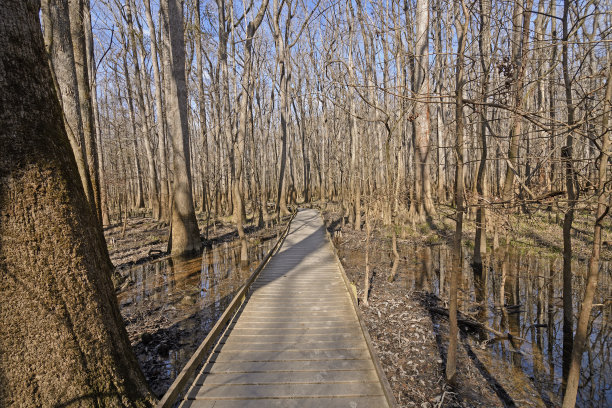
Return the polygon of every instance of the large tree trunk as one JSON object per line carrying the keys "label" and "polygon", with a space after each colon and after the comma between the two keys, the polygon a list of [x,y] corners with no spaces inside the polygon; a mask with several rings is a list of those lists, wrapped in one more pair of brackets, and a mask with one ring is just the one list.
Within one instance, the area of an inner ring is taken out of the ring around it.
{"label": "large tree trunk", "polygon": [[178,256],[199,250],[201,246],[201,242],[193,202],[190,170],[188,118],[187,113],[187,95],[185,71],[185,58],[182,2],[178,0],[163,0],[160,5],[164,16],[164,24],[167,29],[166,34],[169,44],[167,55],[167,65],[170,69],[168,81],[167,99],[169,135],[172,141],[174,173],[170,250],[172,255]]}
{"label": "large tree trunk", "polygon": [[[281,136],[281,151],[276,206],[277,220],[282,215],[288,214],[286,190],[287,190],[285,179],[287,156],[287,138],[288,134],[287,127],[287,122],[290,115],[288,97],[288,88],[291,75],[291,69],[292,65],[290,55],[290,44],[287,43],[291,25],[293,15],[291,11],[291,2],[274,0],[273,22],[272,27],[276,50],[276,57],[280,74],[279,79],[279,101]],[[286,18],[284,27],[281,28],[280,22],[285,4],[289,8]]]}
{"label": "large tree trunk", "polygon": [[0,387],[0,406],[66,406],[145,407],[154,402],[130,345],[120,314],[110,277],[112,265],[105,251],[99,222],[85,195],[77,167],[62,120],[62,113],[46,61],[38,14],[38,1],[6,0],[0,10],[0,103],[3,108],[0,123],[0,143],[3,147],[0,163],[0,269]]}
{"label": "large tree trunk", "polygon": [[131,136],[130,141],[131,141],[134,154],[134,158],[136,173],[136,198],[134,204],[136,209],[144,208],[144,197],[142,177],[142,169],[140,161],[136,129],[136,118],[134,106],[130,76],[127,59],[128,40],[124,37],[125,54],[123,56],[123,65],[125,80],[126,92],[126,96],[128,104],[130,118]]}

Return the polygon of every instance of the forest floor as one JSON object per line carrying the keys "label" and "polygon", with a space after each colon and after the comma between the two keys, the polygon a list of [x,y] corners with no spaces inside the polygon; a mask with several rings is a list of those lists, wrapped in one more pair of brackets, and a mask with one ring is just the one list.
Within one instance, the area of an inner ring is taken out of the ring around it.
{"label": "forest floor", "polygon": [[[115,269],[119,272],[137,265],[163,258],[168,256],[167,249],[169,228],[167,223],[157,221],[149,217],[143,216],[127,218],[127,225],[122,222],[113,224],[104,228],[104,232],[110,257]],[[207,222],[204,213],[198,213],[197,217],[203,244],[208,245],[216,245],[223,242],[234,242],[238,237],[235,226],[230,216],[217,218],[215,224],[211,219],[208,228],[208,234],[206,238],[206,228]],[[265,238],[276,232],[276,225],[269,229],[262,229],[251,225],[245,228],[248,239]]]}
{"label": "forest floor", "polygon": [[[388,280],[393,264],[390,234],[374,226],[370,244],[371,284],[368,307],[359,302],[370,334],[399,406],[404,407],[488,407],[525,406],[542,407],[546,405],[527,377],[520,370],[506,371],[489,362],[492,356],[481,348],[475,338],[461,331],[458,355],[456,385],[452,387],[446,385],[444,373],[448,340],[448,320],[429,311],[431,306],[438,306],[439,299],[430,293],[414,290]],[[343,224],[341,207],[335,203],[324,206],[323,216],[349,279],[356,285],[359,299],[363,296],[366,234]],[[526,251],[546,252],[559,255],[562,248],[561,226],[546,214],[534,214],[530,216],[516,216],[503,224],[509,229],[499,241],[507,239],[514,246]],[[450,209],[440,208],[438,221],[399,229],[398,250],[401,257],[411,247],[424,247],[450,243],[454,232],[454,223]],[[575,220],[573,238],[574,256],[578,259],[589,259],[593,217],[586,211],[578,212]],[[473,221],[467,220],[465,227],[465,246],[473,248]],[[612,259],[609,245],[604,245],[601,259]],[[604,241],[609,241],[612,235],[609,221],[604,233]],[[557,403],[555,395],[550,395],[547,402],[549,406]],[[400,262],[396,274],[401,275],[406,263]]]}
{"label": "forest floor", "polygon": [[[181,262],[171,261],[167,253],[168,226],[147,217],[129,218],[124,232],[123,224],[109,226],[104,230],[111,259],[115,267],[114,281],[122,315],[131,342],[142,370],[153,393],[160,398],[165,393],[176,376],[212,327],[248,274],[248,270],[231,270],[233,259],[223,259],[224,255],[231,256],[234,247],[231,243],[237,239],[237,234],[230,218],[220,218],[213,229],[212,222],[207,242],[205,238],[206,220],[198,216],[203,242],[222,249],[214,260],[220,265],[210,265],[210,270],[220,266],[222,278],[210,277],[218,288],[209,288],[208,295],[202,295],[200,271],[203,264],[201,254]],[[265,245],[271,245],[286,223],[286,218],[279,225],[273,225],[268,228],[247,227],[245,231],[251,246],[259,246],[261,252],[265,252]],[[259,260],[253,259],[250,265],[251,270]]]}
{"label": "forest floor", "polygon": [[[542,401],[527,379],[514,372],[488,371],[483,362],[490,358],[469,335],[462,332],[458,358],[458,375],[455,388],[445,384],[444,373],[448,327],[446,319],[431,313],[427,307],[440,301],[426,292],[413,290],[386,280],[392,268],[390,235],[376,224],[371,242],[372,283],[368,307],[360,306],[374,344],[398,402],[401,407],[499,407],[516,405],[543,406]],[[167,259],[168,226],[146,217],[128,218],[127,225],[119,224],[104,228],[111,260],[115,266],[115,282],[123,316],[130,339],[149,384],[156,395],[163,395],[182,366],[206,334],[231,296],[231,288],[221,300],[210,305],[194,294],[197,289],[192,283],[172,289],[172,294],[137,300],[147,283],[138,281],[133,275],[134,267],[161,264]],[[561,230],[562,216],[559,221],[544,212],[497,220],[507,233],[499,235],[500,244],[506,240],[521,250],[559,255],[562,249]],[[365,233],[342,225],[342,214],[338,205],[328,204],[323,214],[348,276],[356,284],[360,298],[363,288]],[[398,228],[398,250],[401,256],[410,247],[434,246],[451,242],[454,229],[451,208],[440,207],[438,217],[433,223]],[[574,257],[581,260],[589,259],[592,230],[592,214],[584,210],[577,212],[573,234]],[[209,230],[208,242],[213,245],[236,241],[237,235],[230,218],[221,218]],[[250,242],[272,240],[282,228],[283,223],[268,228],[246,228]],[[602,259],[612,259],[611,247],[612,229],[608,218],[603,238]],[[473,221],[467,219],[465,225],[465,245],[467,254],[473,246]],[[201,267],[201,262],[196,262],[187,274],[189,280]],[[204,235],[206,220],[199,216],[200,230]],[[405,264],[400,262],[397,274],[401,274]]]}

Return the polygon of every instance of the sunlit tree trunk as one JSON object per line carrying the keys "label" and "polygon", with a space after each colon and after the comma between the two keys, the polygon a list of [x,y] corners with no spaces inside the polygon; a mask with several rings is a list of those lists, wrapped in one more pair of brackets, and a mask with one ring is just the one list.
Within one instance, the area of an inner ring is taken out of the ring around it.
{"label": "sunlit tree trunk", "polygon": [[244,183],[243,167],[248,128],[248,115],[252,101],[252,46],[253,38],[263,19],[268,2],[268,0],[264,0],[254,20],[248,22],[244,50],[244,69],[242,79],[242,90],[240,100],[240,111],[239,126],[236,137],[233,143],[235,170],[235,175],[233,185],[234,213],[234,220],[236,224],[241,244],[241,262],[248,262],[247,243],[243,223],[243,215],[245,211],[244,196],[242,189],[243,181]]}
{"label": "sunlit tree trunk", "polygon": [[185,57],[182,2],[178,0],[162,0],[161,5],[168,43],[167,64],[170,68],[167,93],[168,125],[169,134],[172,142],[174,174],[170,250],[171,254],[179,256],[199,250],[201,246],[200,236],[193,203],[189,150],[189,133],[187,119],[187,95],[185,71]]}

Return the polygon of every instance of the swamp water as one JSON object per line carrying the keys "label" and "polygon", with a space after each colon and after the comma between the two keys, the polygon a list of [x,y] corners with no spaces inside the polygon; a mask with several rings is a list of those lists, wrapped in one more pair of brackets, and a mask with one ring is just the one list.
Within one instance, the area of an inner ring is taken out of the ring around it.
{"label": "swamp water", "polygon": [[125,323],[141,367],[153,392],[158,396],[163,395],[175,378],[224,311],[236,292],[245,282],[253,271],[276,242],[276,237],[265,241],[249,240],[249,265],[240,265],[240,242],[226,242],[204,249],[200,256],[180,260],[167,258],[132,267],[127,273],[126,281],[117,296]]}
{"label": "swamp water", "polygon": [[[477,333],[478,357],[491,374],[509,377],[517,389],[526,383],[536,391],[543,402],[550,407],[560,405],[563,351],[562,257],[524,253],[512,248],[498,250],[493,254],[487,254],[481,274],[470,265],[464,248],[462,276],[459,282],[459,309],[464,315],[469,316],[498,331],[522,338],[513,340],[514,347],[506,340],[495,340],[495,336],[487,332]],[[593,323],[589,330],[589,340],[583,357],[577,407],[612,407],[611,317],[612,311],[612,270],[608,261],[601,261],[598,289],[592,314]],[[448,299],[449,275],[452,265],[452,249],[444,244],[431,247],[414,247],[402,252],[396,282],[410,290],[432,293],[442,299]],[[584,290],[588,260],[574,260],[573,265],[573,297],[575,325]],[[525,406],[526,401],[515,401],[517,406]]]}

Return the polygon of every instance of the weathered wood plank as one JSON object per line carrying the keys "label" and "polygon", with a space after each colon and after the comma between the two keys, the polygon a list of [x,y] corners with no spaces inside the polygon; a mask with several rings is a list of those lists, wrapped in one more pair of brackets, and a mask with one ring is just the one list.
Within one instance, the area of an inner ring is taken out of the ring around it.
{"label": "weathered wood plank", "polygon": [[[240,361],[299,361],[326,360],[338,360],[357,359],[368,358],[367,350],[363,348],[357,349],[342,349],[320,350],[303,350],[265,351],[247,350],[249,351],[229,351],[223,350],[219,353],[214,353],[210,360],[217,362]],[[296,364],[296,369],[299,365],[300,364]]]}
{"label": "weathered wood plank", "polygon": [[232,351],[258,350],[263,351],[297,350],[307,350],[337,348],[358,348],[362,345],[361,341],[345,339],[344,340],[334,341],[304,342],[297,343],[295,342],[258,342],[260,343],[247,342],[249,343],[232,341],[223,343],[223,350]]}
{"label": "weathered wood plank", "polygon": [[244,306],[229,325],[189,390],[181,406],[188,407],[354,407],[386,407],[390,405],[369,345],[366,341],[353,300],[347,290],[345,279],[336,263],[337,258],[330,248],[320,216],[313,210],[304,210],[297,214],[281,247],[270,260],[251,287]]}
{"label": "weathered wood plank", "polygon": [[257,385],[203,385],[189,392],[188,399],[234,399],[241,398],[245,399],[260,398],[284,398],[307,397],[311,398],[322,397],[330,397],[371,396],[378,396],[382,395],[382,390],[379,383],[327,383],[323,384],[279,384]]}
{"label": "weathered wood plank", "polygon": [[298,384],[307,383],[311,384],[320,383],[375,383],[378,381],[375,370],[370,370],[334,371],[286,372],[222,373],[214,373],[202,375],[196,379],[196,384],[201,385],[211,385],[215,384],[219,385],[230,384],[255,385],[262,384]]}
{"label": "weathered wood plank", "polygon": [[319,372],[323,371],[346,370],[351,370],[374,369],[374,365],[370,359],[356,359],[354,360],[314,360],[301,362],[297,369],[294,362],[280,361],[248,362],[219,362],[205,365],[202,371],[203,373],[212,372],[220,373],[221,372],[229,373],[234,372],[265,372],[280,371],[284,372],[313,371]]}
{"label": "weathered wood plank", "polygon": [[335,398],[307,398],[273,399],[225,400],[191,400],[185,401],[181,408],[273,408],[277,407],[290,408],[319,408],[323,407],[330,408],[373,408],[384,407],[386,403],[385,397],[337,397]]}
{"label": "weathered wood plank", "polygon": [[[261,342],[265,342],[276,343],[280,342],[301,344],[322,341],[339,341],[356,338],[354,333],[348,332],[347,333],[327,334],[304,334],[298,335],[290,333],[261,335],[243,335],[239,336],[233,335],[230,337],[232,342],[254,343]],[[229,339],[229,336],[224,338]]]}

